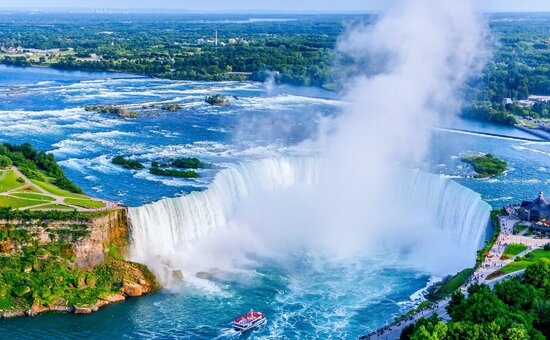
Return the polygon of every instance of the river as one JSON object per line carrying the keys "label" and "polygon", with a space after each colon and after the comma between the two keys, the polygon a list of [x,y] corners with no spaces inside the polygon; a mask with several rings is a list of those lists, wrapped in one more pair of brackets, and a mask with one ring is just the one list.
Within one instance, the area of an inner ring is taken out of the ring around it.
{"label": "river", "polygon": [[[207,189],[221,169],[233,167],[237,163],[298,154],[300,143],[316,135],[321,121],[339,114],[346,104],[337,100],[336,94],[318,89],[245,82],[205,82],[161,80],[114,73],[93,73],[0,66],[0,139],[12,143],[30,142],[38,148],[53,152],[70,179],[92,196],[113,200],[132,207]],[[268,315],[268,325],[252,335],[262,338],[330,337],[339,338],[355,337],[377,328],[417,303],[417,293],[433,278],[433,274],[413,265],[404,263],[402,254],[386,253],[340,261],[309,253],[295,253],[283,258],[252,256],[253,260],[231,271],[225,271],[211,281],[188,277],[183,283],[155,294],[108,306],[89,316],[44,314],[33,319],[23,318],[0,322],[4,337],[35,338],[87,337],[92,338],[223,338],[236,336],[228,329],[228,322],[254,306]],[[533,138],[527,134],[512,128],[459,119],[448,121],[433,132],[431,154],[420,170],[442,175],[429,180],[444,192],[453,192],[461,202],[445,201],[447,205],[464,203],[466,197],[476,204],[483,204],[474,192],[461,190],[448,182],[454,181],[480,194],[485,201],[496,207],[534,196],[550,181],[550,144],[540,142],[527,142],[516,138]],[[194,156],[217,165],[220,169],[201,170],[201,179],[175,179],[152,176],[145,170],[136,171],[124,170],[109,162],[116,154],[139,159],[148,165],[155,160],[181,156]],[[488,152],[508,161],[509,171],[493,179],[473,179],[470,168],[459,160],[463,152]],[[82,107],[93,104],[125,104],[143,113],[137,120],[123,120],[113,116],[85,111]],[[228,107],[212,107],[204,102],[204,95],[223,92],[233,104]],[[161,111],[158,106],[173,101],[180,103],[183,109],[176,112]],[[478,133],[448,131],[444,127],[473,131]],[[510,138],[491,136],[485,133],[504,135]]]}

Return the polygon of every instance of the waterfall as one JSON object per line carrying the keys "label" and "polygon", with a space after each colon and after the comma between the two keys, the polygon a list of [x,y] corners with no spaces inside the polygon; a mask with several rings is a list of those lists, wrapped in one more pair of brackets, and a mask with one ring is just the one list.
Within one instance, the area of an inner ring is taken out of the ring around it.
{"label": "waterfall", "polygon": [[431,210],[436,214],[435,218],[436,222],[439,227],[452,233],[457,241],[463,246],[467,253],[473,254],[483,245],[486,230],[492,208],[487,202],[483,201],[480,194],[454,181],[439,175],[430,174],[415,170],[406,183],[405,188],[409,202],[422,202],[433,209]]}
{"label": "waterfall", "polygon": [[[139,207],[129,209],[131,228],[131,255],[133,260],[150,265],[164,283],[170,280],[170,274],[164,273],[162,267],[174,269],[173,260],[179,256],[185,256],[185,251],[194,244],[209,235],[222,233],[226,230],[239,202],[248,197],[259,197],[263,194],[289,188],[296,184],[310,185],[316,183],[319,179],[320,160],[311,158],[278,158],[261,160],[238,164],[220,171],[206,190],[193,192],[185,196],[165,199]],[[473,256],[483,241],[491,209],[490,205],[482,200],[479,194],[447,178],[418,171],[414,171],[403,176],[399,196],[410,202],[420,202],[436,215],[433,218],[440,228],[451,233],[454,241],[460,243],[462,249]]]}

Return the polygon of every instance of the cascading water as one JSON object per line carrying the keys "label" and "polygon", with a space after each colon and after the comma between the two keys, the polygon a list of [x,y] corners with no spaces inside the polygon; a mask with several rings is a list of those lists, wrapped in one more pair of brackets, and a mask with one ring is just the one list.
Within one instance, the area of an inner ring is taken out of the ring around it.
{"label": "cascading water", "polygon": [[194,192],[182,197],[165,199],[136,208],[129,208],[129,214],[131,226],[132,258],[139,262],[145,263],[151,266],[165,283],[170,280],[170,276],[162,268],[170,267],[175,254],[186,249],[206,235],[224,230],[233,212],[235,205],[243,198],[255,193],[275,190],[291,186],[296,183],[313,183],[316,179],[317,173],[314,159],[300,159],[278,158],[239,164],[225,169],[218,174],[207,190]]}
{"label": "cascading water", "polygon": [[[240,202],[251,197],[260,197],[298,185],[309,185],[317,183],[319,179],[319,170],[322,166],[322,160],[310,158],[276,158],[238,164],[221,171],[207,190],[193,193],[182,197],[165,199],[140,207],[128,209],[131,224],[132,258],[136,261],[145,263],[151,267],[165,285],[170,285],[173,269],[180,269],[179,259],[186,256],[186,251],[198,242],[207,237],[226,232]],[[476,251],[482,243],[491,208],[477,193],[455,182],[440,176],[415,171],[405,173],[400,179],[398,196],[410,205],[409,209],[417,209],[420,205],[428,208],[432,215],[431,220],[442,230],[448,233],[453,242],[457,243],[469,261],[473,260]],[[232,242],[231,236],[227,236],[227,243]]]}
{"label": "cascading water", "polygon": [[406,190],[409,202],[421,202],[431,208],[435,214],[435,221],[440,228],[451,232],[454,237],[468,254],[474,254],[476,250],[482,246],[486,229],[488,225],[490,213],[492,209],[490,205],[481,199],[481,195],[472,190],[442,176],[415,171],[407,182]]}

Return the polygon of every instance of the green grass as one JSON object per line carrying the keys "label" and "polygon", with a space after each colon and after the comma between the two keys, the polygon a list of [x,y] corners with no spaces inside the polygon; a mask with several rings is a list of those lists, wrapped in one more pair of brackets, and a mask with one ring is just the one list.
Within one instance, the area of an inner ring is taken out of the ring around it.
{"label": "green grass", "polygon": [[522,257],[517,258],[512,262],[498,270],[488,275],[488,279],[493,279],[500,276],[518,271],[526,268],[533,264],[542,258],[550,259],[550,251],[542,249],[538,249],[529,253]]}
{"label": "green grass", "polygon": [[47,202],[55,201],[55,199],[53,197],[47,196],[41,194],[29,193],[12,193],[14,194],[10,194],[10,196],[14,196],[20,198],[29,199]]}
{"label": "green grass", "polygon": [[82,195],[72,193],[61,189],[49,183],[37,180],[31,179],[32,182],[48,192],[55,195],[65,197],[81,199],[86,199],[86,197]]}
{"label": "green grass", "polygon": [[466,283],[474,271],[474,268],[468,268],[459,272],[455,275],[449,279],[443,281],[442,284],[438,285],[434,291],[430,292],[429,297],[430,300],[435,301],[440,300],[451,294],[455,291],[459,289],[462,285]]}
{"label": "green grass", "polygon": [[10,169],[11,170],[6,170],[6,172],[4,176],[0,181],[0,192],[3,192],[11,190],[20,187],[24,185],[24,183],[18,182],[17,179],[19,178],[16,173],[12,170]]}
{"label": "green grass", "polygon": [[501,270],[506,274],[511,273],[526,268],[540,259],[545,258],[550,259],[550,252],[543,249],[539,249],[531,252],[522,257],[518,258],[511,263],[505,266]]}
{"label": "green grass", "polygon": [[74,208],[62,205],[56,204],[49,204],[51,205],[46,205],[38,207],[36,207],[36,209],[45,210],[75,210]]}
{"label": "green grass", "polygon": [[20,208],[33,206],[41,203],[40,201],[24,199],[22,198],[18,198],[6,196],[0,196],[0,207],[9,207],[13,209],[17,209]]}
{"label": "green grass", "polygon": [[524,251],[528,248],[526,245],[520,244],[509,244],[504,251],[501,257],[502,260],[508,259]]}
{"label": "green grass", "polygon": [[68,198],[64,200],[64,203],[73,205],[85,208],[93,209],[102,208],[105,206],[103,202],[89,199],[76,199]]}
{"label": "green grass", "polygon": [[520,224],[518,224],[518,225],[514,227],[513,232],[514,235],[516,235],[520,233],[527,228],[528,228],[528,226]]}

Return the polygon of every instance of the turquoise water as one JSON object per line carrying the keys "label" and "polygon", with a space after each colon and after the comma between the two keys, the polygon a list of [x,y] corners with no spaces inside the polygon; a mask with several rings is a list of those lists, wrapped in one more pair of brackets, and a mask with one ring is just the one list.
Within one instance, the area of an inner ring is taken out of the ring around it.
{"label": "turquoise water", "polygon": [[[345,104],[337,101],[332,93],[316,89],[234,82],[214,83],[159,80],[118,74],[66,72],[44,69],[29,69],[0,66],[0,139],[12,143],[30,142],[39,148],[53,152],[70,178],[90,194],[134,206],[203,189],[210,183],[218,170],[203,170],[201,180],[159,178],[142,171],[123,170],[109,163],[112,156],[122,154],[148,163],[154,160],[179,156],[195,156],[223,167],[229,163],[293,153],[294,145],[315,135],[320,119],[337,115]],[[24,318],[0,321],[3,336],[54,338],[76,337],[103,338],[223,338],[236,336],[227,328],[230,321],[253,307],[265,313],[270,321],[265,327],[251,334],[255,337],[276,338],[346,338],[358,336],[378,327],[415,305],[414,294],[428,283],[430,275],[417,268],[404,266],[396,253],[374,258],[348,259],[342,262],[305,253],[297,253],[276,259],[251,256],[250,263],[235,271],[218,273],[212,282],[185,281],[181,286],[149,296],[109,306],[91,315],[42,315],[33,319]],[[481,132],[477,135],[435,130],[430,161],[425,161],[424,169],[447,176],[480,193],[488,202],[497,207],[533,195],[550,180],[550,148],[547,143],[534,143],[512,139],[529,136],[512,128],[490,126],[475,122],[461,120],[447,125]],[[470,178],[471,171],[459,159],[460,154],[467,151],[492,153],[508,161],[511,170],[495,179],[483,180]],[[89,104],[129,104],[139,111],[143,105],[167,103],[174,100],[183,105],[182,111],[170,113],[153,110],[137,120],[123,120],[107,115],[84,111],[83,106]],[[220,92],[226,94],[232,102],[231,107],[212,107],[202,102],[205,95]],[[484,132],[503,134],[513,138],[507,139],[484,136]]]}

